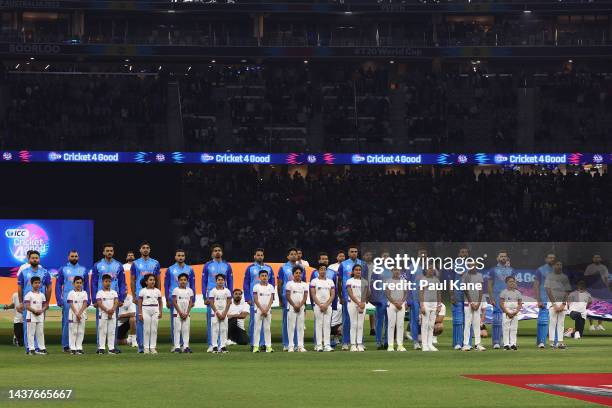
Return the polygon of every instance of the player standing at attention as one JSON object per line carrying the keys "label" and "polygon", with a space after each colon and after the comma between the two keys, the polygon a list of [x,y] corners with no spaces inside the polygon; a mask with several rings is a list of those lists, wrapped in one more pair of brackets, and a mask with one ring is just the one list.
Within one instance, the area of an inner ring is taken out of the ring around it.
{"label": "player standing at attention", "polygon": [[[263,327],[266,351],[267,353],[271,353],[274,351],[272,347],[270,326],[271,326],[272,313],[271,310],[274,299],[274,288],[268,282],[268,272],[262,269],[259,274],[259,278],[260,282],[255,285],[253,289],[253,299],[256,309],[254,331],[254,333],[259,333]],[[259,353],[260,349],[258,345],[253,346],[253,353]]]}
{"label": "player standing at attention", "polygon": [[386,280],[385,295],[387,301],[387,305],[388,335],[387,333],[388,344],[387,351],[394,351],[394,338],[398,353],[407,351],[403,346],[404,332],[404,320],[406,309],[406,305],[408,294],[407,280],[401,278],[401,271],[396,268],[391,271],[392,275],[391,278]]}
{"label": "player standing at attention", "polygon": [[[439,350],[433,344],[433,334],[436,318],[441,306],[441,291],[436,288],[440,283],[439,279],[435,276],[435,270],[429,266],[425,272],[425,276],[421,278],[418,287],[420,288],[419,293],[421,321],[422,350],[426,352]],[[421,282],[428,284],[425,286],[421,285]]]}
{"label": "player standing at attention", "polygon": [[[32,276],[30,280],[31,290],[25,296],[23,302],[26,312],[26,318],[28,338],[26,354],[36,354],[45,355],[49,353],[46,350],[44,334],[44,327],[45,313],[48,308],[48,304],[46,296],[40,291],[41,285],[41,278],[38,276]],[[38,346],[36,349],[35,339]]]}
{"label": "player standing at attention", "polygon": [[363,328],[366,311],[365,309],[368,297],[368,284],[362,277],[362,266],[358,264],[353,265],[352,277],[346,281],[347,307],[349,311],[350,327],[350,352],[361,352],[365,351],[363,343]]}
{"label": "player standing at attention", "polygon": [[[469,345],[464,342],[464,324],[465,318],[464,297],[464,293],[461,289],[450,290],[450,299],[452,308],[453,330],[453,334],[452,345],[455,350],[461,350],[463,346]],[[465,262],[464,262],[461,267],[456,267],[452,272],[452,278],[456,283],[460,282],[464,274]],[[466,247],[460,247],[458,254],[458,259],[462,259],[465,260],[469,255],[469,249]]]}
{"label": "player standing at attention", "polygon": [[483,293],[483,288],[484,280],[482,274],[472,265],[468,266],[469,271],[463,274],[461,280],[461,284],[472,285],[475,287],[479,285],[480,289],[466,289],[462,297],[464,300],[464,315],[465,321],[463,327],[462,351],[471,351],[470,342],[471,333],[474,332],[474,349],[478,351],[484,351],[487,349],[481,345],[480,327],[481,317],[481,309]]}
{"label": "player standing at attention", "polygon": [[[210,297],[208,292],[216,287],[216,281],[215,277],[220,274],[224,275],[225,279],[225,286],[230,290],[230,294],[233,290],[233,275],[231,265],[223,260],[223,247],[219,244],[213,244],[211,248],[211,254],[212,260],[207,262],[203,268],[202,277],[203,297],[207,306],[207,337],[208,347],[207,352],[213,352],[212,331],[212,309],[210,303]],[[219,341],[216,338],[215,344]]]}
{"label": "player standing at attention", "polygon": [[533,287],[536,298],[538,309],[537,331],[536,342],[537,346],[542,349],[545,348],[546,340],[548,332],[549,314],[547,305],[548,301],[548,297],[544,285],[547,276],[552,272],[556,257],[554,253],[548,253],[545,258],[545,263],[536,270],[533,285]]}
{"label": "player standing at attention", "polygon": [[[330,341],[331,325],[331,319],[333,311],[333,303],[336,293],[334,281],[328,277],[328,269],[324,263],[320,263],[318,267],[317,276],[312,278],[310,282],[310,296],[313,303],[313,309],[315,317],[315,333],[319,333],[319,337],[316,341],[315,351],[324,352],[328,352],[333,351]],[[334,278],[336,274],[332,272]]]}
{"label": "player standing at attention", "polygon": [[[131,269],[131,274],[132,294],[134,299],[138,299],[137,290],[142,279],[148,275],[153,275],[155,278],[155,288],[160,289],[160,265],[158,261],[150,257],[151,247],[148,242],[145,241],[140,244],[140,251],[141,257],[133,262]],[[136,319],[136,335],[138,346],[138,353],[144,353],[143,338],[143,334],[144,330],[143,326],[144,322],[142,319]]]}
{"label": "player standing at attention", "polygon": [[73,282],[76,277],[82,278],[82,287],[85,292],[89,293],[89,277],[87,269],[79,264],[79,253],[75,250],[70,250],[68,257],[68,263],[58,269],[55,288],[57,305],[62,308],[62,344],[64,352],[71,352],[69,340],[69,314],[71,309],[70,305],[65,304],[68,295],[73,289]]}
{"label": "player standing at attention", "polygon": [[347,306],[350,300],[348,296],[346,286],[348,281],[352,276],[354,265],[360,265],[360,275],[367,278],[368,272],[366,262],[358,258],[358,247],[355,245],[350,245],[348,251],[349,258],[340,263],[338,270],[338,280],[339,298],[343,308],[343,341],[342,350],[348,350],[349,348],[351,329],[351,325],[350,314]]}
{"label": "player standing at attention", "polygon": [[[120,308],[123,304],[127,293],[126,280],[124,270],[122,264],[113,258],[115,249],[114,244],[110,243],[103,244],[103,257],[99,262],[95,263],[92,269],[91,280],[91,289],[90,298],[95,307],[97,307],[97,293],[103,286],[103,275],[109,275],[111,280],[110,288],[118,294],[118,304]],[[96,332],[99,333],[99,320],[102,313],[96,313]],[[113,348],[117,354],[121,352],[115,344]],[[115,338],[116,329],[112,331]],[[116,317],[115,321],[119,320]]]}
{"label": "player standing at attention", "polygon": [[567,308],[567,299],[568,295],[571,290],[571,286],[568,277],[562,272],[562,261],[556,260],[553,266],[553,272],[548,275],[544,284],[549,300],[548,304],[549,312],[549,340],[551,348],[565,349],[566,347],[563,341],[565,316]]}
{"label": "player standing at attention", "polygon": [[231,292],[225,286],[225,277],[223,274],[219,274],[215,277],[216,281],[216,287],[209,291],[209,303],[212,310],[212,320],[211,324],[212,332],[212,338],[213,353],[228,353],[226,346],[228,331],[228,321],[227,316],[231,302],[232,296]]}
{"label": "player standing at attention", "polygon": [[[308,284],[301,279],[303,272],[302,268],[297,265],[293,269],[293,280],[287,283],[285,291],[285,296],[287,300],[287,323],[288,343],[289,345],[288,352],[306,352],[304,345],[304,324],[305,306],[308,296]],[[294,335],[297,331],[297,347],[293,348],[294,340]]]}
{"label": "player standing at attention", "polygon": [[[174,308],[172,298],[174,291],[179,285],[179,276],[186,274],[188,278],[187,287],[195,291],[195,275],[193,269],[188,265],[185,262],[186,255],[184,250],[180,249],[175,249],[175,263],[166,270],[164,278],[164,293],[166,301],[166,306],[170,311],[170,335],[172,344],[175,344],[174,337]],[[179,338],[179,343],[182,347],[183,343]],[[173,352],[176,348],[174,346]]]}
{"label": "player standing at attention", "polygon": [[[517,350],[518,315],[522,306],[522,294],[518,291],[515,277],[509,276],[505,279],[507,287],[499,294],[500,306],[503,312],[503,334],[504,350]],[[564,336],[562,332],[560,336]]]}
{"label": "player standing at attention", "polygon": [[156,286],[158,280],[156,276],[152,274],[147,274],[141,281],[142,288],[139,292],[138,299],[139,320],[143,323],[143,336],[144,354],[157,354],[156,348],[158,327],[159,321],[162,317],[162,311],[163,305],[161,291]]}
{"label": "player standing at attention", "polygon": [[104,354],[105,350],[105,344],[108,344],[109,354],[118,354],[115,348],[116,320],[116,313],[119,304],[117,292],[112,287],[112,276],[105,273],[102,277],[102,289],[98,290],[95,297],[97,306],[97,329],[98,349],[96,354]]}
{"label": "player standing at attention", "polygon": [[69,324],[69,344],[71,355],[84,354],[83,349],[83,341],[87,317],[87,308],[90,303],[88,293],[84,288],[84,279],[80,276],[75,276],[72,282],[73,288],[68,294],[66,298],[69,309],[69,314],[68,318]]}
{"label": "player standing at attention", "polygon": [[189,347],[190,333],[190,312],[194,303],[194,291],[188,286],[189,276],[187,273],[181,273],[178,277],[178,287],[173,289],[171,297],[172,304],[171,315],[171,320],[174,321],[173,326],[174,334],[173,332],[174,348],[173,352],[177,353],[181,352],[181,339],[183,347],[182,353],[193,353]]}
{"label": "player standing at attention", "polygon": [[123,264],[125,274],[126,273],[131,271],[131,266],[133,263],[135,259],[135,255],[134,251],[130,250],[126,253],[126,263]]}
{"label": "player standing at attention", "polygon": [[[257,344],[261,347],[265,344],[263,329],[261,330],[259,335],[255,336],[253,332],[254,328],[256,308],[253,299],[253,289],[256,284],[259,283],[259,272],[265,270],[268,274],[269,279],[268,283],[274,288],[275,284],[272,267],[264,263],[264,248],[256,248],[254,254],[254,263],[248,266],[245,272],[243,283],[243,288],[245,300],[250,305],[250,315],[248,333],[250,338],[251,348]],[[255,340],[256,337],[260,337],[258,341]]]}
{"label": "player standing at attention", "polygon": [[[337,271],[332,270],[328,267],[329,263],[329,258],[327,252],[320,252],[318,258],[317,268],[312,270],[309,282],[313,283],[313,280],[317,279],[319,275],[319,270],[323,264],[325,267],[325,277],[331,280],[337,288]],[[314,325],[313,336],[313,343],[315,347],[315,351],[318,351],[317,328],[317,316],[315,312],[313,320]],[[335,291],[335,296],[331,304],[332,308],[332,312],[337,309],[337,291]],[[310,297],[310,301],[314,311],[315,303],[311,293]],[[332,347],[335,347],[335,342],[334,342]]]}
{"label": "player standing at attention", "polygon": [[[424,271],[420,264],[411,263],[407,276],[410,281],[415,283],[415,290],[411,291],[409,296],[410,318],[410,336],[413,341],[413,346],[415,350],[421,349],[421,344],[419,343],[420,319],[421,314],[420,299],[420,291],[418,288],[419,281],[425,276]],[[428,255],[428,251],[424,248],[417,249],[417,257],[421,258],[425,261]],[[424,261],[422,265],[426,265]]]}
{"label": "player standing at attention", "polygon": [[293,280],[293,270],[296,265],[302,270],[302,281],[306,280],[305,270],[301,265],[297,264],[297,249],[292,247],[288,251],[287,257],[288,261],[280,267],[277,277],[278,281],[277,287],[277,291],[282,310],[282,335],[283,351],[288,351],[289,346],[296,348],[298,347],[297,340],[297,332],[294,332],[294,344],[290,345],[288,341],[287,324],[288,313],[286,295],[286,287],[287,283]]}
{"label": "player standing at attention", "polygon": [[[383,283],[391,279],[392,275],[391,270],[384,268],[380,274],[373,273],[369,282],[370,303],[375,306],[375,337],[378,350],[388,349],[389,345],[388,336],[389,327],[388,316],[388,300]],[[371,252],[367,252],[364,256],[364,261],[371,262],[373,258]],[[380,258],[385,259],[389,257],[389,252],[383,252]],[[369,322],[372,323],[372,318]]]}
{"label": "player standing at attention", "polygon": [[493,349],[501,349],[502,333],[502,318],[503,312],[499,305],[499,295],[506,287],[505,279],[509,276],[514,276],[514,270],[510,265],[510,259],[506,250],[498,251],[497,260],[497,265],[491,270],[490,270],[487,278],[488,284],[488,288],[489,302],[493,307],[492,338]]}
{"label": "player standing at attention", "polygon": [[[31,282],[33,277],[37,277],[40,278],[40,284],[39,291],[45,296],[45,300],[51,299],[52,284],[50,275],[47,270],[40,266],[40,255],[38,251],[31,250],[28,259],[29,267],[23,269],[18,275],[18,294],[19,302],[23,307],[23,317],[25,322],[27,323],[27,314],[28,310],[25,308],[24,301],[25,296],[32,290],[32,286]],[[26,347],[26,353],[29,351],[35,351],[29,349],[28,336],[28,325],[24,324],[24,339],[23,341]]]}
{"label": "player standing at attention", "polygon": [[6,304],[3,306],[3,310],[15,309],[13,321],[13,344],[19,347],[23,346],[24,336],[24,320],[22,312],[23,307],[19,301],[19,296],[17,292],[14,292],[12,296],[12,304]]}

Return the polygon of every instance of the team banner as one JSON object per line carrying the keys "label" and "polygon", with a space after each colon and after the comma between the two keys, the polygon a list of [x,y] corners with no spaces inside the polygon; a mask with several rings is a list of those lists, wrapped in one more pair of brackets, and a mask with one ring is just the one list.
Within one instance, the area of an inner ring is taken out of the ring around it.
{"label": "team banner", "polygon": [[252,153],[230,152],[152,152],[148,151],[132,152],[72,151],[38,151],[22,150],[20,151],[1,151],[0,162],[9,163],[90,163],[103,164],[124,163],[147,164],[224,164],[321,165],[491,165],[554,165],[612,164],[612,153],[438,153]]}

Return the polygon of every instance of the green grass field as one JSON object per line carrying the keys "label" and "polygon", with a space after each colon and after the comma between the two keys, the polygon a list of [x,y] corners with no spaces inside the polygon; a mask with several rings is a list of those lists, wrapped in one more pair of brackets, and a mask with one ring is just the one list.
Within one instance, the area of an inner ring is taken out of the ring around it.
{"label": "green grass field", "polygon": [[[309,407],[330,406],[373,407],[575,407],[593,405],[585,402],[512,387],[462,378],[463,374],[610,372],[612,365],[612,332],[588,332],[582,340],[567,340],[568,350],[538,350],[534,345],[535,321],[521,322],[519,330],[519,351],[490,350],[480,353],[451,351],[451,321],[447,319],[437,354],[411,350],[405,353],[393,353],[374,350],[373,336],[365,337],[368,350],[364,353],[335,352],[331,353],[282,353],[280,345],[280,313],[276,312],[273,323],[273,340],[277,352],[272,354],[251,354],[245,346],[232,346],[228,355],[205,354],[204,333],[204,315],[198,312],[192,319],[192,347],[194,355],[171,354],[168,340],[169,326],[167,315],[162,320],[157,355],[138,355],[134,349],[124,346],[122,355],[95,355],[95,324],[90,319],[86,339],[86,356],[63,355],[60,348],[58,312],[50,312],[45,330],[50,356],[26,356],[22,350],[10,345],[12,334],[12,313],[2,312],[0,316],[0,384],[3,407],[76,406],[93,407],[150,407],[192,404],[196,406]],[[6,389],[23,387],[45,389],[74,389],[74,399],[69,401],[8,401]],[[307,349],[312,350],[308,336],[312,333],[312,320],[307,323]],[[482,343],[490,346],[490,338]]]}

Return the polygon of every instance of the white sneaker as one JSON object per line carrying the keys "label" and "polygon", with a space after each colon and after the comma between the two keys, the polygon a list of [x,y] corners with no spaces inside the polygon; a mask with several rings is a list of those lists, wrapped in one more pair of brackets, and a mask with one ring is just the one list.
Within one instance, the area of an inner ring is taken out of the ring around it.
{"label": "white sneaker", "polygon": [[593,325],[590,326],[590,331],[595,331],[598,329]]}
{"label": "white sneaker", "polygon": [[303,347],[299,347],[298,350],[298,352],[304,353],[302,352],[307,352],[307,350]]}
{"label": "white sneaker", "polygon": [[403,346],[398,346],[397,349],[398,352],[405,352],[407,351],[405,347]]}
{"label": "white sneaker", "polygon": [[572,337],[572,335],[571,331],[567,330],[569,331],[567,331],[564,333],[564,337],[568,338]]}
{"label": "white sneaker", "polygon": [[600,324],[600,326],[599,324],[596,328],[596,330],[602,331],[606,331],[605,330],[604,326]]}
{"label": "white sneaker", "polygon": [[420,350],[421,349],[421,345],[419,343],[415,343],[414,345],[414,349],[416,350]]}
{"label": "white sneaker", "polygon": [[354,345],[353,344],[350,348],[350,352],[357,352],[358,350],[356,346]]}
{"label": "white sneaker", "polygon": [[213,351],[213,347],[211,346],[209,346],[207,350],[207,353],[212,353]]}
{"label": "white sneaker", "polygon": [[470,351],[471,349],[472,348],[468,345],[464,346],[460,349],[463,351]]}
{"label": "white sneaker", "polygon": [[454,346],[454,350],[462,350],[462,346],[458,344]]}
{"label": "white sneaker", "polygon": [[544,349],[545,348],[545,344],[543,343],[539,343],[537,347],[541,349]]}
{"label": "white sneaker", "polygon": [[319,352],[321,349],[321,347],[317,345],[317,346],[314,347],[314,351],[317,352]]}
{"label": "white sneaker", "polygon": [[288,352],[289,348],[285,346],[283,348],[283,352]]}
{"label": "white sneaker", "polygon": [[423,344],[422,350],[423,352],[427,352],[431,351],[428,346],[424,345]]}
{"label": "white sneaker", "polygon": [[388,352],[393,352],[395,351],[393,346],[391,345],[389,345],[387,349]]}
{"label": "white sneaker", "polygon": [[323,350],[325,352],[331,352],[334,350],[330,347],[332,346],[327,345],[329,346],[325,346]]}
{"label": "white sneaker", "polygon": [[575,332],[574,335],[574,339],[580,339],[581,337],[580,332]]}
{"label": "white sneaker", "polygon": [[144,350],[144,354],[150,354],[150,349],[146,348]]}
{"label": "white sneaker", "polygon": [[231,340],[226,340],[226,346],[234,345],[237,344],[233,341]]}
{"label": "white sneaker", "polygon": [[483,346],[479,344],[476,346],[476,350],[481,351],[486,351],[486,348]]}
{"label": "white sneaker", "polygon": [[342,351],[346,351],[349,350],[349,345],[345,344],[343,344],[341,348]]}
{"label": "white sneaker", "polygon": [[357,348],[359,352],[363,352],[365,351],[365,347],[362,345],[358,345]]}
{"label": "white sneaker", "polygon": [[495,344],[493,347],[493,349],[499,349],[501,348],[500,344]]}
{"label": "white sneaker", "polygon": [[292,347],[290,348],[285,348],[286,351],[290,353],[294,352],[294,348]]}
{"label": "white sneaker", "polygon": [[429,347],[429,351],[431,351],[435,352],[439,351],[435,346],[431,345]]}
{"label": "white sneaker", "polygon": [[158,354],[157,350],[153,348],[151,349],[150,350],[150,354]]}
{"label": "white sneaker", "polygon": [[438,344],[438,341],[437,336],[433,336],[433,340],[432,343],[434,344]]}

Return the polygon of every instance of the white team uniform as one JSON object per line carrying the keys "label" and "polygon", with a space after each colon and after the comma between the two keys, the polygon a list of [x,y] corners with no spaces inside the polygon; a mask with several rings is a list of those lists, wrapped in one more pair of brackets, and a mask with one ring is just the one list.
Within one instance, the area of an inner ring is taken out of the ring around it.
{"label": "white team uniform", "polygon": [[[294,343],[294,339],[295,331],[297,331],[297,340],[298,348],[304,348],[304,324],[305,306],[301,307],[299,312],[296,312],[287,300],[287,324],[288,344],[293,345]],[[305,282],[299,282],[291,281],[286,284],[285,291],[289,292],[289,296],[294,303],[301,303],[305,293],[308,294],[308,284]]]}
{"label": "white team uniform", "polygon": [[87,317],[87,309],[86,307],[80,315],[81,320],[77,321],[77,313],[72,309],[75,309],[78,313],[84,305],[87,305],[88,301],[88,293],[82,290],[80,291],[71,290],[67,297],[67,302],[70,308],[69,311],[69,342],[70,350],[74,351],[83,349],[83,341]]}
{"label": "white team uniform", "polygon": [[406,311],[406,307],[407,289],[403,289],[403,285],[406,281],[400,278],[396,279],[390,279],[386,282],[395,285],[393,290],[389,289],[389,297],[395,302],[401,302],[402,306],[399,310],[395,305],[388,301],[387,302],[387,316],[388,320],[387,331],[388,347],[393,348],[395,338],[398,347],[403,347],[404,331],[404,319]]}
{"label": "white team uniform", "polygon": [[[243,300],[245,299],[241,299],[241,303],[237,304],[233,301],[231,303],[228,312],[229,315],[238,315],[243,312],[250,313],[250,305]],[[245,319],[237,319],[237,325],[241,330],[245,330]]]}
{"label": "white team uniform", "polygon": [[[481,309],[482,297],[477,310],[473,310],[466,297],[464,297],[464,336],[463,345],[469,345],[472,330],[474,334],[474,345],[477,346],[481,343],[480,329],[481,315]],[[470,272],[463,274],[461,281],[463,283],[484,284],[483,275],[479,272],[474,273]],[[478,290],[468,290],[469,296],[472,303],[476,303],[479,301],[480,291]]]}
{"label": "white team uniform", "polygon": [[[437,313],[438,301],[438,290],[426,288],[423,289],[423,303],[420,305],[425,309],[425,314],[420,313],[421,325],[421,338],[424,352],[433,348],[433,332]],[[420,279],[426,280],[431,284],[437,284],[441,281],[435,276],[429,277],[424,276]]]}
{"label": "white team uniform", "polygon": [[[183,348],[189,348],[190,328],[190,314],[183,320],[175,308],[172,318],[174,331],[173,335],[174,341],[174,349],[180,348],[181,338],[183,339]],[[178,308],[181,312],[185,312],[188,310],[190,302],[194,295],[193,289],[189,288],[183,289],[177,286],[172,293],[172,298],[177,300],[176,301]]]}
{"label": "white team uniform", "polygon": [[[323,333],[317,337],[317,346],[322,347],[326,347],[330,346],[331,319],[333,311],[331,303],[323,314],[320,309],[319,306],[315,304],[313,308],[315,316],[315,333]],[[336,288],[334,282],[330,279],[323,279],[315,278],[310,283],[310,287],[314,289],[317,300],[321,303],[327,303],[331,296],[331,290]]]}
{"label": "white team uniform", "polygon": [[[260,309],[256,307],[254,333],[261,333],[261,328],[263,323],[265,346],[270,348],[272,344],[271,339],[271,333],[270,329],[272,316],[271,309],[265,317],[261,315]],[[253,287],[253,294],[258,296],[258,302],[262,307],[266,307],[269,303],[274,301],[275,292],[274,288],[269,283],[265,285],[258,283]]]}
{"label": "white team uniform", "polygon": [[362,301],[362,289],[363,279],[349,278],[346,283],[347,291],[347,304],[350,321],[350,340],[351,346],[363,346],[363,326],[365,315],[365,310],[361,311],[356,303],[348,295],[348,289],[351,289],[354,297],[358,300]]}
{"label": "white team uniform", "polygon": [[[509,318],[504,312],[502,321],[503,339],[504,346],[510,346],[517,345],[517,340],[518,320],[519,322],[518,314],[511,318]],[[505,309],[514,312],[518,310],[518,305],[519,301],[522,301],[522,294],[516,289],[513,290],[505,289],[499,295],[500,303],[503,299]]]}
{"label": "white team uniform", "polygon": [[564,324],[567,308],[560,312],[555,311],[554,306],[560,306],[566,301],[566,297],[571,290],[571,286],[568,277],[562,273],[553,273],[548,274],[545,280],[544,287],[552,292],[555,302],[549,301],[547,305],[549,309],[549,341],[552,343],[558,343],[562,343],[564,334]]}
{"label": "white team uniform", "polygon": [[[228,322],[227,315],[225,319],[221,320],[217,317],[216,313],[212,314],[211,327],[212,331],[211,338],[212,341],[211,346],[214,348],[220,349],[226,345],[228,333]],[[232,295],[228,288],[217,289],[216,287],[209,291],[208,296],[214,303],[217,312],[223,313],[228,303],[232,301]],[[175,340],[176,342],[176,335]]]}
{"label": "white team uniform", "polygon": [[[127,294],[122,305],[118,309],[118,317],[125,314],[132,313],[137,314],[136,305],[134,302],[131,294]],[[120,326],[129,322],[129,318],[119,318],[119,326]]]}
{"label": "white team uniform", "polygon": [[17,292],[14,292],[12,296],[12,302],[15,310],[14,315],[13,322],[14,324],[23,323],[23,313],[18,311],[18,309],[20,306],[19,297]]}
{"label": "white team uniform", "polygon": [[[109,350],[114,349],[116,330],[116,313],[109,317],[108,313],[104,312],[98,307],[98,349],[104,350],[107,343]],[[101,300],[103,306],[107,309],[112,308],[116,299],[118,299],[118,293],[112,289],[107,291],[103,290],[99,290],[96,295],[96,303]]]}
{"label": "white team uniform", "polygon": [[[37,315],[28,310],[26,315],[28,346],[27,350],[35,350],[35,339],[40,350],[45,350],[44,325],[45,314],[44,313]],[[30,291],[24,296],[24,306],[28,306],[35,311],[41,311],[47,299],[43,293]]]}
{"label": "white team uniform", "polygon": [[159,306],[162,297],[160,289],[155,288],[151,289],[147,288],[142,288],[139,293],[139,297],[142,301],[143,329],[143,341],[145,353],[148,351],[156,349],[157,335],[159,320]]}

